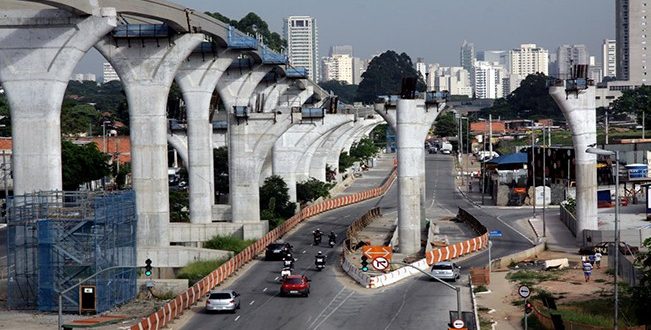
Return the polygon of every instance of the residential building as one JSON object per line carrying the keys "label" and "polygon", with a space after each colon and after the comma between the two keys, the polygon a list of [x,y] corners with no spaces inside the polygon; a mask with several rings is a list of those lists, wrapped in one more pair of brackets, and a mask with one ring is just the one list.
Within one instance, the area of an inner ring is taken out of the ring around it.
{"label": "residential building", "polygon": [[291,16],[284,19],[284,24],[283,28],[284,36],[287,41],[287,52],[290,64],[297,67],[305,67],[308,73],[308,77],[313,81],[318,82],[320,77],[318,61],[319,60],[318,51],[318,30],[315,18],[308,16]]}
{"label": "residential building", "polygon": [[639,85],[647,82],[647,75],[649,71],[647,65],[649,33],[646,26],[649,22],[647,7],[649,1],[645,0],[616,0],[616,58],[617,62],[616,67],[617,76],[618,80],[626,80],[636,85]]}
{"label": "residential building", "polygon": [[528,75],[538,73],[549,74],[548,68],[549,56],[548,50],[536,46],[536,44],[521,44],[520,48],[509,50],[509,65],[511,77],[510,86],[519,86],[520,82],[525,79]]}
{"label": "residential building", "polygon": [[616,42],[615,40],[608,39],[604,39],[602,47],[602,68],[604,76],[612,77],[616,77],[617,73],[617,69]]}
{"label": "residential building", "polygon": [[353,84],[353,57],[347,54],[334,54],[329,57],[324,57],[322,60],[322,80],[325,81],[333,80],[344,81],[348,84]]}
{"label": "residential building", "polygon": [[362,80],[362,75],[366,70],[368,66],[369,60],[362,59],[355,57],[353,57],[353,84],[358,85],[359,85]]}
{"label": "residential building", "polygon": [[562,45],[558,47],[557,53],[556,68],[554,73],[552,74],[559,78],[563,79],[572,77],[571,76],[572,65],[583,64],[589,64],[589,57],[586,45],[580,44],[577,45]]}
{"label": "residential building", "polygon": [[509,56],[509,52],[505,50],[484,50],[477,52],[477,60],[492,63],[496,62],[503,66],[507,71],[510,70],[508,66],[509,62],[508,58]]}
{"label": "residential building", "polygon": [[[427,77],[428,72],[427,69],[427,65],[424,61],[424,58],[420,57],[418,57],[416,62],[414,66],[416,70],[422,77],[424,81]],[[428,82],[426,81],[425,81],[426,83]]]}
{"label": "residential building", "polygon": [[592,80],[596,83],[598,83],[602,81],[604,77],[602,67],[596,65],[596,59],[594,56],[590,56],[589,59],[589,65],[588,78]]}
{"label": "residential building", "polygon": [[507,77],[507,73],[504,67],[496,63],[491,63],[484,61],[475,61],[474,66],[474,76],[475,80],[474,85],[474,94],[477,99],[497,99],[505,96],[504,85],[503,79]]}
{"label": "residential building", "polygon": [[120,78],[115,70],[110,63],[106,62],[104,63],[103,64],[103,83],[106,83],[112,81],[116,81],[114,80],[120,81]]}
{"label": "residential building", "polygon": [[470,73],[471,73],[470,82],[474,87],[474,76],[473,78],[474,71],[473,66],[476,60],[475,48],[473,43],[470,43],[464,40],[461,47],[460,52],[460,65]]}
{"label": "residential building", "polygon": [[435,70],[430,71],[430,81],[433,83],[429,86],[438,91],[447,90],[452,95],[464,95],[472,98],[472,88],[470,84],[470,75],[463,67],[440,67],[436,64],[429,69],[436,68]]}
{"label": "residential building", "polygon": [[96,80],[96,75],[91,73],[86,73],[84,74],[78,73],[74,74],[73,74],[70,80],[79,81],[77,82],[90,81],[95,82]]}

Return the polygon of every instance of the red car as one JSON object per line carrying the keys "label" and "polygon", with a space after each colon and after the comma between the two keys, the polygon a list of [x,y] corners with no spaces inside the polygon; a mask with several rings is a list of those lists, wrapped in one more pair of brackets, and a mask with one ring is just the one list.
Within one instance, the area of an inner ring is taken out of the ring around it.
{"label": "red car", "polygon": [[310,294],[310,280],[304,275],[289,275],[283,282],[281,286],[280,293],[281,296],[292,295],[302,295],[306,297]]}

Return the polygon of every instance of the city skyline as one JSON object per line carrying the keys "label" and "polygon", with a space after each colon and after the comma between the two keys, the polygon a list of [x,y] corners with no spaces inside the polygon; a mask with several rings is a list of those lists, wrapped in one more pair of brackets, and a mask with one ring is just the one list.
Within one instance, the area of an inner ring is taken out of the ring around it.
{"label": "city skyline", "polygon": [[[387,50],[407,53],[415,63],[416,57],[423,57],[426,63],[439,63],[446,66],[459,66],[459,48],[464,40],[474,43],[476,50],[507,50],[515,48],[524,43],[534,43],[552,51],[562,44],[585,44],[601,64],[601,46],[603,39],[615,39],[615,4],[606,0],[577,0],[569,2],[561,0],[551,0],[533,3],[515,0],[491,1],[474,0],[442,2],[429,2],[425,0],[412,0],[410,6],[386,0],[378,0],[371,4],[360,0],[320,2],[315,0],[285,0],[280,3],[257,0],[225,1],[218,4],[195,0],[174,0],[175,3],[201,11],[216,11],[233,19],[239,19],[253,11],[269,24],[269,29],[282,35],[283,18],[293,15],[314,16],[319,23],[320,58],[328,55],[327,50],[334,45],[353,45],[356,57],[368,59]],[[91,72],[101,76],[103,58],[94,49],[80,64],[74,72],[80,73]],[[393,22],[400,21],[400,29]],[[340,10],[345,5],[347,10]]]}

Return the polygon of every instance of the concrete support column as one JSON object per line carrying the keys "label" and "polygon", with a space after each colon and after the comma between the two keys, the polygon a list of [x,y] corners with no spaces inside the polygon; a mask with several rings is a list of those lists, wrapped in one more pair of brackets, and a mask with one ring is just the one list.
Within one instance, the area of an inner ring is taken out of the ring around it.
{"label": "concrete support column", "polygon": [[252,113],[247,122],[241,120],[238,125],[235,117],[231,114],[229,129],[230,138],[229,155],[229,172],[230,200],[232,208],[232,216],[233,222],[239,223],[260,221],[260,202],[259,189],[260,175],[264,162],[278,137],[284,133],[292,124],[289,113],[278,114],[272,113]]}
{"label": "concrete support column", "polygon": [[313,122],[304,121],[289,128],[275,143],[273,147],[273,174],[283,177],[288,186],[290,201],[296,202],[297,165],[304,159],[311,159],[313,155],[309,153],[311,147],[315,142],[334,129],[348,122],[352,122],[352,116],[346,115],[328,114],[323,119],[323,124],[320,119]]}
{"label": "concrete support column", "polygon": [[230,113],[233,111],[233,106],[250,106],[249,102],[252,95],[258,85],[265,75],[270,71],[272,67],[261,65],[256,65],[250,70],[242,68],[232,68],[226,71],[226,74],[222,75],[217,84],[217,89],[224,103],[226,111]]}
{"label": "concrete support column", "polygon": [[85,53],[103,36],[116,26],[116,13],[114,8],[101,8],[90,17],[78,18],[65,11],[57,10],[4,10],[0,22],[0,80],[6,92],[11,112],[13,145],[12,168],[14,183],[14,194],[18,195],[39,191],[62,190],[61,140],[60,123],[61,106],[66,88],[72,72]]}
{"label": "concrete support column", "polygon": [[136,205],[138,220],[138,241],[141,246],[169,246],[169,193],[167,167],[168,162],[167,149],[167,128],[166,109],[169,89],[180,65],[203,40],[203,34],[187,34],[174,37],[170,43],[162,43],[146,39],[143,46],[139,41],[136,46],[129,47],[126,41],[107,36],[95,46],[112,65],[120,77],[125,89],[130,111],[130,126],[132,154],[133,186],[136,193]]}
{"label": "concrete support column", "polygon": [[561,110],[571,129],[575,155],[576,191],[576,238],[579,243],[583,243],[583,230],[598,230],[597,213],[597,190],[596,155],[585,152],[588,147],[596,144],[596,120],[595,87],[591,86],[586,90],[575,93],[566,93],[565,87],[550,87],[550,94]]}
{"label": "concrete support column", "polygon": [[399,247],[401,253],[412,254],[420,250],[421,227],[422,179],[424,151],[423,142],[427,135],[430,126],[438,114],[438,111],[426,111],[424,99],[415,100],[399,100],[397,108],[396,132],[397,138],[399,208],[398,212],[399,226]]}
{"label": "concrete support column", "polygon": [[176,78],[186,103],[188,151],[189,197],[190,219],[191,223],[212,223],[212,206],[214,202],[214,179],[212,143],[212,125],[209,119],[210,102],[218,80],[234,59],[234,55],[227,51],[218,53],[220,57],[210,57],[206,58],[205,54],[194,53],[182,64],[177,73]]}

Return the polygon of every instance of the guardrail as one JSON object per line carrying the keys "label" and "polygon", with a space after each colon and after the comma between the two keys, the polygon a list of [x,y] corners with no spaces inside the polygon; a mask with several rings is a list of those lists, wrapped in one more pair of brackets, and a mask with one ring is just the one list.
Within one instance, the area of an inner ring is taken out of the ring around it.
{"label": "guardrail", "polygon": [[[444,247],[434,249],[426,253],[425,258],[410,264],[414,267],[423,270],[429,269],[429,265],[442,261],[454,259],[459,257],[482,249],[488,246],[488,234],[486,228],[477,220],[464,210],[460,208],[458,218],[467,223],[480,235],[471,239]],[[376,288],[391,284],[417,273],[418,271],[411,267],[403,267],[394,271],[384,274],[375,276],[362,271],[347,259],[347,252],[350,252],[346,246],[342,260],[342,268],[354,279],[363,286],[367,288]],[[352,223],[361,222],[366,215]],[[346,232],[351,231],[352,224]],[[347,237],[347,240],[351,238]]]}
{"label": "guardrail", "polygon": [[561,202],[559,210],[560,214],[560,219],[570,231],[573,235],[574,236],[576,236],[576,218]]}
{"label": "guardrail", "polygon": [[321,213],[381,196],[391,187],[397,176],[395,168],[381,186],[351,195],[334,198],[307,207],[268,233],[260,239],[226,262],[187,290],[165,304],[155,312],[130,327],[130,330],[157,330],[162,328],[194,304],[217,285],[221,283],[236,271],[264,250],[266,246],[284,235],[301,222]]}

